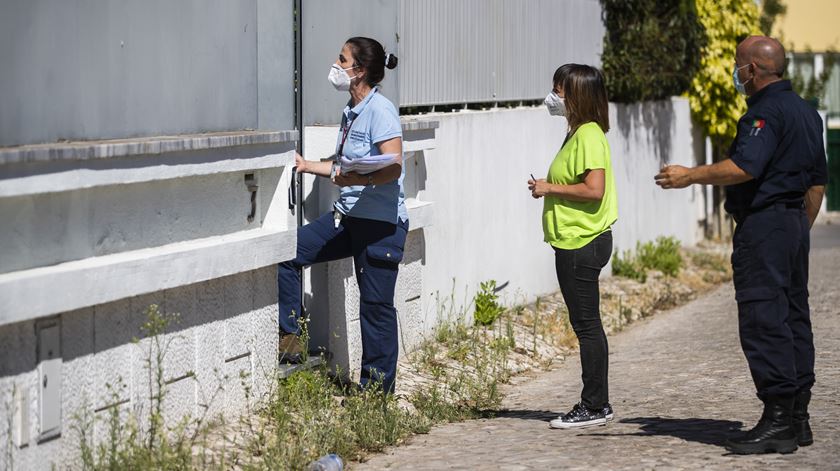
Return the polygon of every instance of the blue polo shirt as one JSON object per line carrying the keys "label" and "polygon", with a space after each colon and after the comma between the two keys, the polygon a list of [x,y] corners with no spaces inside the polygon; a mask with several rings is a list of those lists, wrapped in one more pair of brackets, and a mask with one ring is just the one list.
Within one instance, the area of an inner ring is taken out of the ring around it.
{"label": "blue polo shirt", "polygon": [[823,136],[823,122],[815,109],[792,90],[790,81],[782,80],[768,85],[747,99],[748,111],[739,121],[736,138],[729,149],[729,156],[738,167],[752,176],[753,180],[726,187],[725,209],[730,213],[759,210],[776,203],[799,203],[803,201],[805,193],[810,186],[827,184],[827,166]]}
{"label": "blue polo shirt", "polygon": [[[350,101],[344,110],[336,146],[337,154],[346,126],[350,126],[343,149],[344,156],[351,160],[368,156],[382,155],[376,144],[397,137],[402,137],[402,130],[398,112],[392,103],[378,92],[378,87],[374,87],[362,101],[352,108]],[[339,197],[333,206],[341,213],[348,216],[387,222],[395,224],[400,220],[407,221],[408,216],[404,201],[403,183],[405,172],[404,165],[399,179],[385,184],[341,187]]]}

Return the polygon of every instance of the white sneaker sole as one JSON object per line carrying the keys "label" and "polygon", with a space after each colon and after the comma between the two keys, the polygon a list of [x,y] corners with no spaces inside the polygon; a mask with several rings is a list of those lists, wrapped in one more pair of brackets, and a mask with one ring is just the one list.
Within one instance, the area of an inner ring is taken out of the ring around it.
{"label": "white sneaker sole", "polygon": [[602,418],[583,422],[576,422],[572,423],[568,422],[564,422],[559,419],[552,420],[549,424],[550,428],[557,429],[575,429],[599,426],[606,426],[608,419],[606,418]]}

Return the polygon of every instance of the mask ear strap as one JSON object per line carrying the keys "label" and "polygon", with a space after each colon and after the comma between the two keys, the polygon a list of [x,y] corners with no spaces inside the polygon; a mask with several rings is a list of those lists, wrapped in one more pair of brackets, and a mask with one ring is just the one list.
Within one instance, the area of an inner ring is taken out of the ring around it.
{"label": "mask ear strap", "polygon": [[[360,76],[358,72],[350,79],[360,79],[363,77],[361,76]],[[358,70],[359,67],[356,65],[354,65],[353,68],[354,69]]]}
{"label": "mask ear strap", "polygon": [[758,68],[754,63],[750,62],[750,63],[745,65],[745,67],[751,67],[748,70],[752,69],[752,74],[754,75],[747,80],[742,83],[745,85],[754,79],[756,75],[756,71],[754,70]]}

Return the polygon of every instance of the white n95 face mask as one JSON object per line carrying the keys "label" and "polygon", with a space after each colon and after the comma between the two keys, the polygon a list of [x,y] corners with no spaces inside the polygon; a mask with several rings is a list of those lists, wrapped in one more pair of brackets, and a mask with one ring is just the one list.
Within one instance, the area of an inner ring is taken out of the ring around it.
{"label": "white n95 face mask", "polygon": [[331,67],[328,78],[329,82],[333,85],[336,90],[343,91],[349,91],[351,85],[352,79],[346,71],[355,68],[353,67],[343,69],[335,63]]}
{"label": "white n95 face mask", "polygon": [[545,99],[544,103],[548,110],[551,116],[565,116],[566,114],[565,100],[559,97],[556,93],[552,91]]}

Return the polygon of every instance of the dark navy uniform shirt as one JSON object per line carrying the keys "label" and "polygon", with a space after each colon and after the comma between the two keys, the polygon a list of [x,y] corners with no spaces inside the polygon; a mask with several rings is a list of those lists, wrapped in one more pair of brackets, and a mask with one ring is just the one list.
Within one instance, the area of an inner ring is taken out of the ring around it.
{"label": "dark navy uniform shirt", "polygon": [[827,170],[822,119],[815,109],[792,90],[790,81],[782,80],[768,85],[747,99],[748,110],[738,123],[737,135],[729,150],[729,156],[737,166],[752,176],[753,180],[726,187],[726,210],[733,214],[758,210],[777,203],[797,203],[803,201],[805,192],[812,186],[827,184]]}

